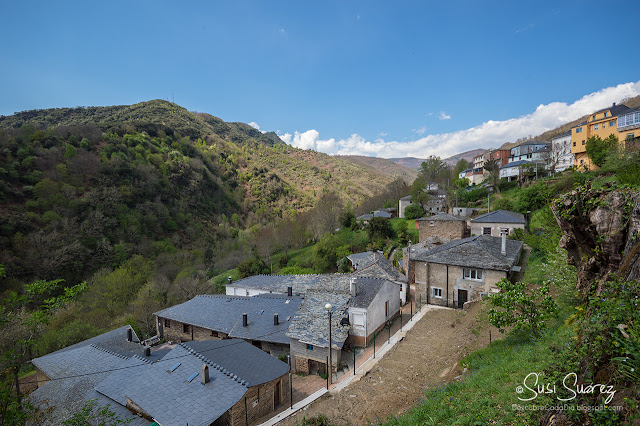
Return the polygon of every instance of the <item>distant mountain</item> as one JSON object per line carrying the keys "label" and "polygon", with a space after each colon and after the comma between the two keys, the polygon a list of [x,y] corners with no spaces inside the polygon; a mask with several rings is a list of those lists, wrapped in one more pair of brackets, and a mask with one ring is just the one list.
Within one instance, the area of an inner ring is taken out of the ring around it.
{"label": "distant mountain", "polygon": [[[449,166],[454,166],[459,160],[464,158],[467,162],[473,163],[473,157],[485,151],[485,149],[476,149],[464,152],[447,158],[442,160]],[[417,158],[413,157],[404,157],[402,158],[390,158],[389,160],[406,168],[417,170],[420,168],[421,163],[425,161],[426,159]]]}
{"label": "distant mountain", "polygon": [[343,158],[288,146],[274,133],[263,133],[244,123],[230,123],[208,114],[194,113],[170,102],[156,100],[133,105],[35,110],[0,117],[0,262],[13,274],[23,277],[82,279],[102,267],[114,265],[134,254],[154,255],[167,250],[180,249],[223,250],[221,242],[248,238],[241,230],[250,228],[252,233],[278,219],[311,209],[326,191],[334,193],[346,204],[357,205],[386,191],[396,176]]}
{"label": "distant mountain", "polygon": [[401,178],[408,184],[412,183],[418,175],[418,173],[415,168],[410,168],[388,159],[367,156],[347,155],[337,157],[368,168],[372,172],[377,174],[389,176],[395,178]]}

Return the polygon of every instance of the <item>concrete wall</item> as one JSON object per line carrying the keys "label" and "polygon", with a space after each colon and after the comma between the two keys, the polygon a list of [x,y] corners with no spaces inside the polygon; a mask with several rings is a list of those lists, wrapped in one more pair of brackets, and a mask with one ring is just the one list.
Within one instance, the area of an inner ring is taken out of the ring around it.
{"label": "concrete wall", "polygon": [[491,236],[497,237],[501,237],[500,230],[503,229],[509,229],[509,234],[513,233],[513,229],[524,229],[524,224],[504,223],[477,223],[471,222],[471,235],[483,235],[483,228],[491,228]]}
{"label": "concrete wall", "polygon": [[[398,297],[398,292],[397,285],[387,281],[382,287],[371,303],[367,311],[367,323],[366,321],[367,336],[371,335],[385,324],[387,320],[394,318],[400,312],[400,300]],[[385,316],[385,304],[388,303],[388,312]]]}
{"label": "concrete wall", "polygon": [[[484,294],[488,294],[491,288],[496,288],[496,283],[502,279],[507,277],[507,273],[503,271],[487,270],[482,270],[482,277],[478,280],[465,279],[463,276],[463,268],[458,266],[430,263],[426,266],[428,279],[426,286],[421,289],[423,292],[423,300],[427,293],[429,294],[429,303],[443,306],[458,307],[458,290],[467,290],[467,301],[477,300]],[[434,288],[441,289],[442,297],[438,297],[434,296]],[[447,290],[447,276],[448,278],[448,293]]]}
{"label": "concrete wall", "polygon": [[427,237],[436,236],[453,239],[459,239],[464,237],[466,228],[466,221],[456,221],[434,220],[433,221],[427,220],[418,220],[419,242],[424,241]]}
{"label": "concrete wall", "polygon": [[[308,361],[311,360],[322,363],[326,363],[329,352],[327,347],[321,347],[313,345],[313,350],[307,350],[307,344],[292,338],[290,342],[290,353],[292,360],[293,372],[309,373],[308,366]],[[332,362],[333,372],[337,372],[337,367],[339,363],[341,355],[341,349],[332,349]]]}
{"label": "concrete wall", "polygon": [[412,204],[411,200],[399,200],[399,216],[400,218],[404,218],[404,212],[407,206],[411,205]]}
{"label": "concrete wall", "polygon": [[226,285],[226,295],[247,296],[254,296],[259,294],[270,293],[270,291],[263,290],[257,289],[249,289],[241,287],[237,287],[232,285]]}
{"label": "concrete wall", "polygon": [[[290,392],[289,373],[269,382],[256,386],[250,387],[244,396],[217,422],[220,424],[228,424],[232,426],[244,426],[247,420],[250,425],[256,420],[261,417],[274,412],[278,407],[274,407],[274,394],[278,389],[279,393],[280,405],[290,405]],[[246,399],[246,412],[245,409],[245,397]]]}

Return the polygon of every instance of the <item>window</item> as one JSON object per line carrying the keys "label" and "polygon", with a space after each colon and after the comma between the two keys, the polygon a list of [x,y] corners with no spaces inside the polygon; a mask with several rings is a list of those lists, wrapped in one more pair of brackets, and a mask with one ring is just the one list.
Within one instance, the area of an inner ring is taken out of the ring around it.
{"label": "window", "polygon": [[596,116],[595,113],[592,117],[593,120],[596,120]]}
{"label": "window", "polygon": [[585,145],[585,140],[582,140],[582,145]]}
{"label": "window", "polygon": [[576,142],[573,142],[573,146],[575,147],[576,146]]}
{"label": "window", "polygon": [[527,154],[526,158],[532,158],[532,154]]}
{"label": "window", "polygon": [[583,129],[582,127],[578,127],[575,132],[576,133],[581,133]]}
{"label": "window", "polygon": [[605,112],[604,115],[605,119],[608,115],[608,112]]}
{"label": "window", "polygon": [[435,221],[430,221],[430,226],[435,226]]}
{"label": "window", "polygon": [[313,349],[313,345],[311,344],[306,344],[306,349],[310,351],[314,350]]}
{"label": "window", "polygon": [[211,331],[211,337],[218,337],[218,332],[216,331]]}
{"label": "window", "polygon": [[629,140],[634,139],[634,133],[630,133],[626,135],[626,140]]}
{"label": "window", "polygon": [[584,160],[582,158],[580,161],[580,164],[583,164]]}
{"label": "window", "polygon": [[442,298],[442,288],[433,288],[433,297],[440,298]]}
{"label": "window", "polygon": [[183,324],[183,332],[185,333],[189,333],[189,328],[190,328],[188,324]]}
{"label": "window", "polygon": [[491,235],[491,227],[483,227],[483,235]]}
{"label": "window", "polygon": [[482,280],[482,270],[477,269],[463,268],[463,278],[466,279],[480,281]]}
{"label": "window", "polygon": [[170,328],[171,326],[170,321],[169,319],[165,319],[164,322],[164,327],[166,328]]}
{"label": "window", "polygon": [[616,120],[613,120],[609,122],[609,127],[617,126],[616,125]]}

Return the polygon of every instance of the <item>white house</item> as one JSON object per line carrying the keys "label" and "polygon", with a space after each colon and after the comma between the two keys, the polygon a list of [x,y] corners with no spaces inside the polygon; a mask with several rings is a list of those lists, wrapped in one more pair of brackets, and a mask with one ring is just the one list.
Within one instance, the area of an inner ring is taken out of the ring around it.
{"label": "white house", "polygon": [[574,165],[574,155],[571,151],[571,129],[563,134],[552,139],[552,148],[549,160],[549,168],[558,172],[562,171]]}

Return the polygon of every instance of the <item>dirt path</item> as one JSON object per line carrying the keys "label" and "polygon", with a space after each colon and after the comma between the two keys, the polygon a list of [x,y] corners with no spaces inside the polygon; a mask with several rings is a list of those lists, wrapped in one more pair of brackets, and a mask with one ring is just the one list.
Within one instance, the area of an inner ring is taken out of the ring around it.
{"label": "dirt path", "polygon": [[453,380],[463,372],[459,364],[460,359],[476,349],[486,346],[489,342],[489,328],[494,340],[503,336],[486,322],[486,304],[475,304],[465,311],[439,309],[430,311],[410,330],[404,340],[400,342],[365,376],[336,395],[327,394],[303,410],[283,421],[280,425],[289,425],[302,424],[303,417],[309,418],[322,414],[338,425],[348,424],[365,425],[369,422],[378,423],[392,415],[397,415],[414,407],[422,397],[424,390]]}

